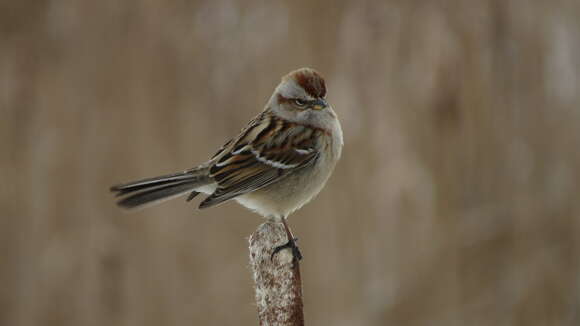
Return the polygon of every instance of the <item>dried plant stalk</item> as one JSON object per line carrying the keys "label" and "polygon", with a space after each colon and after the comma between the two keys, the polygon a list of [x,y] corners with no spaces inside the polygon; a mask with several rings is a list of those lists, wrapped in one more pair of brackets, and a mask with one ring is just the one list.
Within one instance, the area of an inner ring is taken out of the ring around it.
{"label": "dried plant stalk", "polygon": [[287,242],[287,236],[282,224],[269,221],[260,225],[249,239],[250,262],[255,284],[255,297],[258,309],[258,314],[260,325],[293,325],[304,325],[301,276],[298,261],[294,260],[290,249],[284,249],[271,258],[272,252],[276,247]]}

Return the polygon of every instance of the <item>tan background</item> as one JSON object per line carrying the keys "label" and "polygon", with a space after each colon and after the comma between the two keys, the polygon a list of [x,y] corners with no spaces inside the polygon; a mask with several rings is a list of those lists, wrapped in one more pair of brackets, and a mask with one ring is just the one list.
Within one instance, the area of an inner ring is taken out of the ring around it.
{"label": "tan background", "polygon": [[70,1],[15,1],[0,1],[0,192],[0,325],[251,325],[257,322],[247,255],[247,237],[262,220],[233,203],[203,212],[179,199],[135,214],[125,214],[114,205],[108,187],[114,183],[186,169],[206,159],[260,110],[282,75],[300,66],[313,66],[327,77],[329,99],[342,120],[346,140],[343,157],[327,187],[316,200],[289,219],[302,248],[306,321],[310,325],[580,325],[580,3],[576,1],[308,1]]}

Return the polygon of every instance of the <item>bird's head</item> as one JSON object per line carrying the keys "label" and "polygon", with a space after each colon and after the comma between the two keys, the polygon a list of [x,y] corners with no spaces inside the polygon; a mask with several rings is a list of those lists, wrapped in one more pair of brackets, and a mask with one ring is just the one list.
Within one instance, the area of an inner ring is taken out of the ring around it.
{"label": "bird's head", "polygon": [[290,120],[298,122],[307,122],[323,115],[334,115],[329,105],[326,100],[326,86],[324,78],[316,71],[310,68],[302,68],[291,72],[282,78],[281,82],[277,87],[270,101],[270,108],[277,113]]}

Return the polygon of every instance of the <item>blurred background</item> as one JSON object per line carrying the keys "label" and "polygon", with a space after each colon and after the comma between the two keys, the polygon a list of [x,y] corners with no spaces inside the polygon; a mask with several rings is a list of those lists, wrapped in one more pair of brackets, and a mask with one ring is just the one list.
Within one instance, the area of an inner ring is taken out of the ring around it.
{"label": "blurred background", "polygon": [[326,77],[330,100],[342,121],[345,137],[343,156],[325,190],[312,202],[289,219],[305,257],[302,264],[306,322],[310,325],[579,325],[580,319],[580,3],[576,1],[455,1],[232,1],[86,1],[56,0],[0,2],[0,206],[0,325],[254,325],[257,319],[248,261],[247,238],[263,220],[232,202],[203,212],[181,199],[131,214],[117,208],[108,189],[112,184],[187,169],[205,160],[261,110],[282,75],[302,66],[314,67]]}

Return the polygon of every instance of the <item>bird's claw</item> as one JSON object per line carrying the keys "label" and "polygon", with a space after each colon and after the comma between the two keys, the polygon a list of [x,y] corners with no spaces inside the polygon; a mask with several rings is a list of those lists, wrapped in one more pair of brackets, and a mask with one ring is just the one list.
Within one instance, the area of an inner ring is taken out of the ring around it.
{"label": "bird's claw", "polygon": [[298,238],[295,238],[291,239],[286,243],[280,246],[277,246],[273,251],[271,255],[271,260],[273,260],[274,256],[279,252],[284,249],[290,248],[292,250],[293,260],[295,260],[299,261],[302,259],[302,255],[296,243],[298,240]]}

